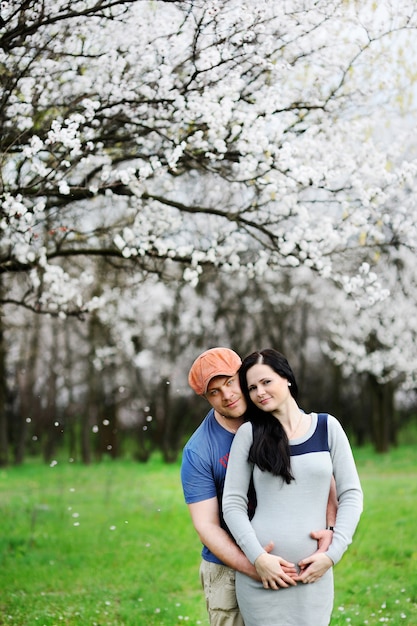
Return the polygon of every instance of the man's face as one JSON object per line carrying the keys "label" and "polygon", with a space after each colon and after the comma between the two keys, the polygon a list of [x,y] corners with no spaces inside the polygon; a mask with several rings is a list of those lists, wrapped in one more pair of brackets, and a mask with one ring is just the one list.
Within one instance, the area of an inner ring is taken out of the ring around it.
{"label": "man's face", "polygon": [[206,392],[205,396],[213,408],[224,417],[229,418],[241,418],[246,410],[246,401],[240,388],[238,373],[231,377],[223,376],[217,376],[211,379]]}

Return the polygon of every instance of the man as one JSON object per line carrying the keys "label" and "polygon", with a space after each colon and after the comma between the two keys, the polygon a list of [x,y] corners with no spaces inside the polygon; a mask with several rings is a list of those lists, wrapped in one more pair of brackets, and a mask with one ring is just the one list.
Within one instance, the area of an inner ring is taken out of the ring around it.
{"label": "man", "polygon": [[[189,372],[188,381],[193,390],[207,399],[212,408],[184,447],[181,471],[181,477],[185,498],[195,528],[203,545],[200,577],[205,594],[210,626],[244,626],[235,595],[235,569],[260,581],[255,568],[248,560],[228,532],[222,516],[222,496],[229,452],[235,433],[244,420],[246,402],[239,385],[238,371],[242,361],[237,353],[227,348],[217,347],[203,352],[194,362]],[[323,530],[311,535],[319,541],[320,550],[326,549],[331,542],[332,532]],[[297,573],[283,561],[282,565],[290,575]],[[336,506],[328,519],[328,523],[334,524]],[[264,548],[270,552],[274,546],[270,544]]]}

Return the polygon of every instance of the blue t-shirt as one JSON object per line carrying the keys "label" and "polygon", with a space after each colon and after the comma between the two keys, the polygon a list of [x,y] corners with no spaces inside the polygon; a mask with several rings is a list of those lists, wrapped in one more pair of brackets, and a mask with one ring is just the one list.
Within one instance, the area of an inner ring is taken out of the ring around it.
{"label": "blue t-shirt", "polygon": [[[222,500],[227,464],[231,445],[234,437],[234,433],[229,432],[218,423],[214,416],[214,410],[211,409],[201,424],[193,434],[185,446],[183,452],[181,470],[181,479],[186,503],[190,504],[217,497],[219,505],[221,527],[229,532],[224,522],[222,512]],[[203,559],[219,564],[223,563],[204,545],[202,552]]]}

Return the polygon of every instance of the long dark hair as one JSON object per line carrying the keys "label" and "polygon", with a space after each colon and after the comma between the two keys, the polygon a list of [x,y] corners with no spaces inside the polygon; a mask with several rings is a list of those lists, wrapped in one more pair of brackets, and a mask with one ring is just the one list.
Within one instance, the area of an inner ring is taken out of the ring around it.
{"label": "long dark hair", "polygon": [[281,476],[288,485],[294,478],[291,470],[289,440],[286,433],[279,420],[270,413],[261,410],[250,400],[247,381],[247,371],[256,364],[264,364],[269,366],[280,376],[288,380],[290,393],[296,400],[298,393],[298,387],[292,370],[285,356],[273,349],[265,349],[251,354],[244,359],[239,370],[240,385],[247,402],[246,419],[252,422],[253,428],[253,442],[249,452],[248,461],[255,464],[263,471],[270,471],[273,475]]}

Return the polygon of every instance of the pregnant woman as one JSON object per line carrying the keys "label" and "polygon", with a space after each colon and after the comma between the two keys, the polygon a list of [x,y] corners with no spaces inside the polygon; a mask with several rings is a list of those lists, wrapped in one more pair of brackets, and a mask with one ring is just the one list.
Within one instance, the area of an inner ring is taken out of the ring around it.
{"label": "pregnant woman", "polygon": [[[337,419],[328,414],[304,413],[297,404],[297,386],[294,375],[285,357],[274,349],[267,349],[245,357],[239,372],[240,384],[248,402],[247,421],[239,428],[233,442],[228,463],[223,500],[223,510],[226,524],[238,544],[257,570],[262,583],[240,573],[236,574],[236,589],[238,602],[246,626],[328,626],[333,608],[333,567],[340,559],[351,542],[362,511],[362,492],[349,441]],[[326,511],[332,475],[336,482],[338,507],[332,543],[326,552],[317,553],[317,544],[310,536],[311,528],[323,528],[326,523]],[[257,495],[257,507],[253,519],[249,520],[247,512],[247,494],[252,475]],[[298,575],[289,576],[281,566],[297,566]],[[272,553],[266,553],[262,547],[272,540],[275,544]]]}

